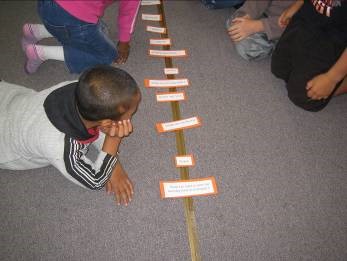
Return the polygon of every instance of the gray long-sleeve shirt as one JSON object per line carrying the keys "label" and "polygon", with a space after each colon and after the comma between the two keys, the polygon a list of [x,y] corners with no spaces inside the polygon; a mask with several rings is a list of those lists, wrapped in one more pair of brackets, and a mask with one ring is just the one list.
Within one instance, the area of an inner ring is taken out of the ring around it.
{"label": "gray long-sleeve shirt", "polygon": [[242,12],[248,14],[253,19],[260,19],[263,23],[265,32],[269,40],[278,39],[281,35],[284,30],[278,26],[278,20],[283,11],[296,1],[294,0],[247,0],[240,9],[237,10],[237,12]]}

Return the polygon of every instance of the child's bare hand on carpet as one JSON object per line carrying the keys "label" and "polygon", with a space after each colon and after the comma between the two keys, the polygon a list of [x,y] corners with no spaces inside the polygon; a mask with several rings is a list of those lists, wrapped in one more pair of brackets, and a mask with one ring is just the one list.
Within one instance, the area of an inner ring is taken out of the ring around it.
{"label": "child's bare hand on carpet", "polygon": [[130,51],[130,46],[129,42],[121,42],[119,41],[117,45],[118,57],[115,62],[117,64],[123,64],[127,61]]}
{"label": "child's bare hand on carpet", "polygon": [[127,174],[122,167],[120,163],[121,162],[118,162],[115,167],[112,175],[106,184],[106,190],[107,194],[114,194],[117,205],[121,205],[122,204],[126,206],[129,204],[132,199],[134,193],[133,186],[133,185]]}
{"label": "child's bare hand on carpet", "polygon": [[308,97],[314,100],[319,100],[328,98],[333,91],[337,83],[327,74],[329,73],[324,73],[317,76],[316,76],[308,82],[306,88]]}

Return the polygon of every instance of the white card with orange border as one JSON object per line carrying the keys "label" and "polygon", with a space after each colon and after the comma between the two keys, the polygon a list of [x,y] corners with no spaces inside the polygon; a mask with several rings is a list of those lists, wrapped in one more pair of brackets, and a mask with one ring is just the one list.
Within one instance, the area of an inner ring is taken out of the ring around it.
{"label": "white card with orange border", "polygon": [[142,6],[158,5],[162,4],[160,2],[160,1],[161,0],[142,0],[141,3]]}
{"label": "white card with orange border", "polygon": [[151,39],[150,40],[150,45],[157,46],[170,46],[172,43],[170,38],[153,38]]}
{"label": "white card with orange border", "polygon": [[165,34],[167,31],[167,29],[163,27],[147,26],[146,29],[147,32],[151,32],[156,33]]}
{"label": "white card with orange border", "polygon": [[175,75],[179,74],[179,69],[177,68],[164,68],[164,74],[167,75]]}
{"label": "white card with orange border", "polygon": [[214,195],[218,194],[218,191],[215,178],[212,175],[211,177],[194,179],[187,180],[169,181],[160,181],[160,195],[162,199],[167,198],[179,198],[197,196],[205,196]]}
{"label": "white card with orange border", "polygon": [[186,167],[191,167],[195,166],[195,160],[192,154],[188,154],[190,155],[181,155],[175,156],[175,164],[177,168]]}
{"label": "white card with orange border", "polygon": [[160,21],[162,20],[162,16],[159,14],[147,14],[143,13],[142,16],[142,20],[149,21]]}
{"label": "white card with orange border", "polygon": [[144,86],[147,88],[173,88],[178,87],[176,88],[183,87],[188,87],[190,84],[189,80],[186,78],[181,78],[179,79],[166,79],[162,80],[152,79],[144,79]]}
{"label": "white card with orange border", "polygon": [[184,91],[180,91],[176,92],[157,92],[156,94],[156,98],[157,102],[167,102],[182,101],[186,100],[186,95]]}
{"label": "white card with orange border", "polygon": [[185,119],[176,121],[175,121],[163,123],[157,123],[156,126],[158,132],[161,133],[174,131],[179,130],[194,128],[202,126],[201,125],[201,121],[199,117],[193,117]]}
{"label": "white card with orange border", "polygon": [[148,52],[149,56],[156,57],[186,57],[187,55],[187,51],[185,50],[156,50],[150,49]]}

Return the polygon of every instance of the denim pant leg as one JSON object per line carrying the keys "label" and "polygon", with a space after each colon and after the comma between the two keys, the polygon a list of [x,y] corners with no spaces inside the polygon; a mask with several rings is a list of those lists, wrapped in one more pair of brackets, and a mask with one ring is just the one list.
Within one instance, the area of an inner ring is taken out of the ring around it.
{"label": "denim pant leg", "polygon": [[101,21],[96,24],[84,22],[71,15],[52,0],[38,1],[38,12],[42,21],[47,29],[63,46],[64,50],[65,62],[71,73],[79,73],[86,69],[99,64],[111,64],[113,60],[115,60],[118,55],[114,43],[110,40],[105,32],[105,26]]}
{"label": "denim pant leg", "polygon": [[105,64],[109,65],[115,60],[118,55],[114,44],[107,36],[104,32],[102,28],[102,23],[99,23],[95,25],[88,25],[81,27],[76,30],[73,28],[67,28],[71,36],[71,42],[65,45],[64,48],[65,57],[67,58],[66,62],[71,72],[75,73],[79,73],[83,71],[96,65]]}
{"label": "denim pant leg", "polygon": [[201,0],[204,5],[209,9],[213,9],[230,8],[239,5],[240,5],[246,0]]}

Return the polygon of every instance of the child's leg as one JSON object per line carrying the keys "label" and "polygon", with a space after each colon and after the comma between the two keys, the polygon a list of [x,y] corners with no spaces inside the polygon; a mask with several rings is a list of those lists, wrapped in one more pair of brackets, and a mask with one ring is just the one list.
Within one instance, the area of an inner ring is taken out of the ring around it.
{"label": "child's leg", "polygon": [[[71,73],[79,73],[90,67],[100,64],[111,64],[117,56],[117,52],[115,47],[111,41],[105,36],[101,30],[100,26],[96,25],[90,28],[89,32],[83,32],[85,36],[81,36],[79,30],[71,32],[71,37],[64,46],[48,46],[31,44],[27,45],[25,52],[27,57],[27,61],[25,65],[25,71],[29,74],[36,72],[39,66],[45,61],[51,59],[65,62],[68,68]],[[83,39],[89,39],[86,41]]]}
{"label": "child's leg", "polygon": [[347,92],[347,76],[346,76],[336,91],[335,90],[334,96],[343,95],[341,94],[346,94]]}
{"label": "child's leg", "polygon": [[89,24],[81,28],[77,26],[77,30],[73,29],[69,30],[69,37],[66,41],[64,45],[64,50],[65,62],[67,66],[71,73],[79,73],[87,69],[96,65],[102,64],[106,64],[108,65],[115,61],[118,56],[117,50],[115,44],[110,40],[105,32],[105,24],[101,21],[97,24]]}
{"label": "child's leg", "polygon": [[43,24],[24,24],[23,28],[23,32],[22,43],[21,41],[23,51],[25,51],[28,44],[34,44],[43,39],[53,37],[47,30]]}
{"label": "child's leg", "polygon": [[241,6],[243,4],[244,0],[201,0],[202,3],[209,9],[214,9],[229,8],[233,7],[237,8]]}
{"label": "child's leg", "polygon": [[97,34],[95,34],[90,38],[91,42],[85,44],[77,43],[78,44],[73,43],[70,45],[65,45],[64,48],[65,62],[68,68],[71,73],[79,73],[87,69],[99,64],[112,64],[113,60],[114,62],[118,56],[116,48],[114,44],[110,41],[105,40],[104,37]]}
{"label": "child's leg", "polygon": [[[326,106],[334,95],[342,94],[347,89],[341,84],[336,86],[334,90],[327,99],[314,100],[308,97],[306,86],[309,81],[320,74],[325,73],[334,65],[346,47],[335,43],[324,33],[316,32],[309,28],[301,27],[293,44],[293,48],[292,52],[294,53],[292,61],[293,67],[289,80],[287,84],[288,96],[294,104],[308,111],[320,111]],[[347,83],[344,78],[344,83]],[[342,89],[339,88],[340,85]]]}
{"label": "child's leg", "polygon": [[[264,58],[270,56],[275,46],[275,42],[268,39],[265,33],[260,32],[259,27],[259,23],[263,23],[259,20],[254,20],[260,18],[263,11],[264,12],[270,1],[266,1],[260,4],[256,3],[252,1],[246,1],[243,7],[236,11],[232,15],[226,22],[226,27],[228,31],[229,35],[231,39],[234,43],[237,51],[241,57],[248,61],[255,60],[259,60]],[[233,20],[240,17],[250,18],[249,22],[239,22]],[[235,40],[240,36],[242,40]],[[247,12],[251,12],[253,15],[253,19],[252,16]],[[254,14],[256,16],[254,19]]]}
{"label": "child's leg", "polygon": [[[71,72],[76,73],[80,72],[97,64],[101,64],[107,59],[106,63],[111,64],[113,57],[116,57],[116,51],[114,45],[108,42],[106,37],[102,31],[104,27],[96,25],[92,27],[90,35],[84,32],[86,38],[91,40],[93,44],[88,44],[83,41],[84,37],[79,36],[80,30],[72,30],[72,37],[69,43],[64,46],[48,46],[31,44],[27,45],[25,52],[27,57],[27,61],[25,65],[25,71],[29,74],[35,73],[40,65],[45,61],[52,59],[52,60],[65,61],[68,68]],[[94,49],[94,53],[90,51],[90,49]],[[74,37],[74,33],[79,35]],[[95,47],[91,47],[94,43]]]}
{"label": "child's leg", "polygon": [[25,71],[29,74],[31,74],[37,71],[38,67],[45,61],[51,59],[60,61],[64,61],[64,51],[62,46],[46,46],[40,45],[30,44],[26,46],[25,52],[27,57],[27,61],[25,65]]}
{"label": "child's leg", "polygon": [[[95,24],[87,23],[78,19],[71,15],[62,8],[54,1],[49,0],[44,1],[39,1],[38,9],[41,18],[46,28],[63,46],[64,59],[67,66],[71,73],[79,73],[84,70],[98,64],[111,64],[118,56],[115,44],[109,39],[103,29],[104,29],[102,22]],[[42,57],[46,59],[50,57]]]}
{"label": "child's leg", "polygon": [[237,10],[237,12],[240,11],[247,14],[253,19],[259,19],[264,13],[268,8],[273,0],[264,0],[258,1],[250,0],[246,0],[241,8]]}
{"label": "child's leg", "polygon": [[275,46],[275,42],[273,41],[268,40],[265,33],[255,33],[239,42],[235,42],[235,47],[240,56],[246,60],[250,61],[255,60],[260,60],[270,56]]}
{"label": "child's leg", "polygon": [[293,57],[293,42],[297,36],[298,29],[302,26],[298,21],[292,20],[283,33],[278,41],[274,50],[272,54],[271,65],[271,71],[276,77],[288,82],[291,73],[293,69],[292,61]]}

